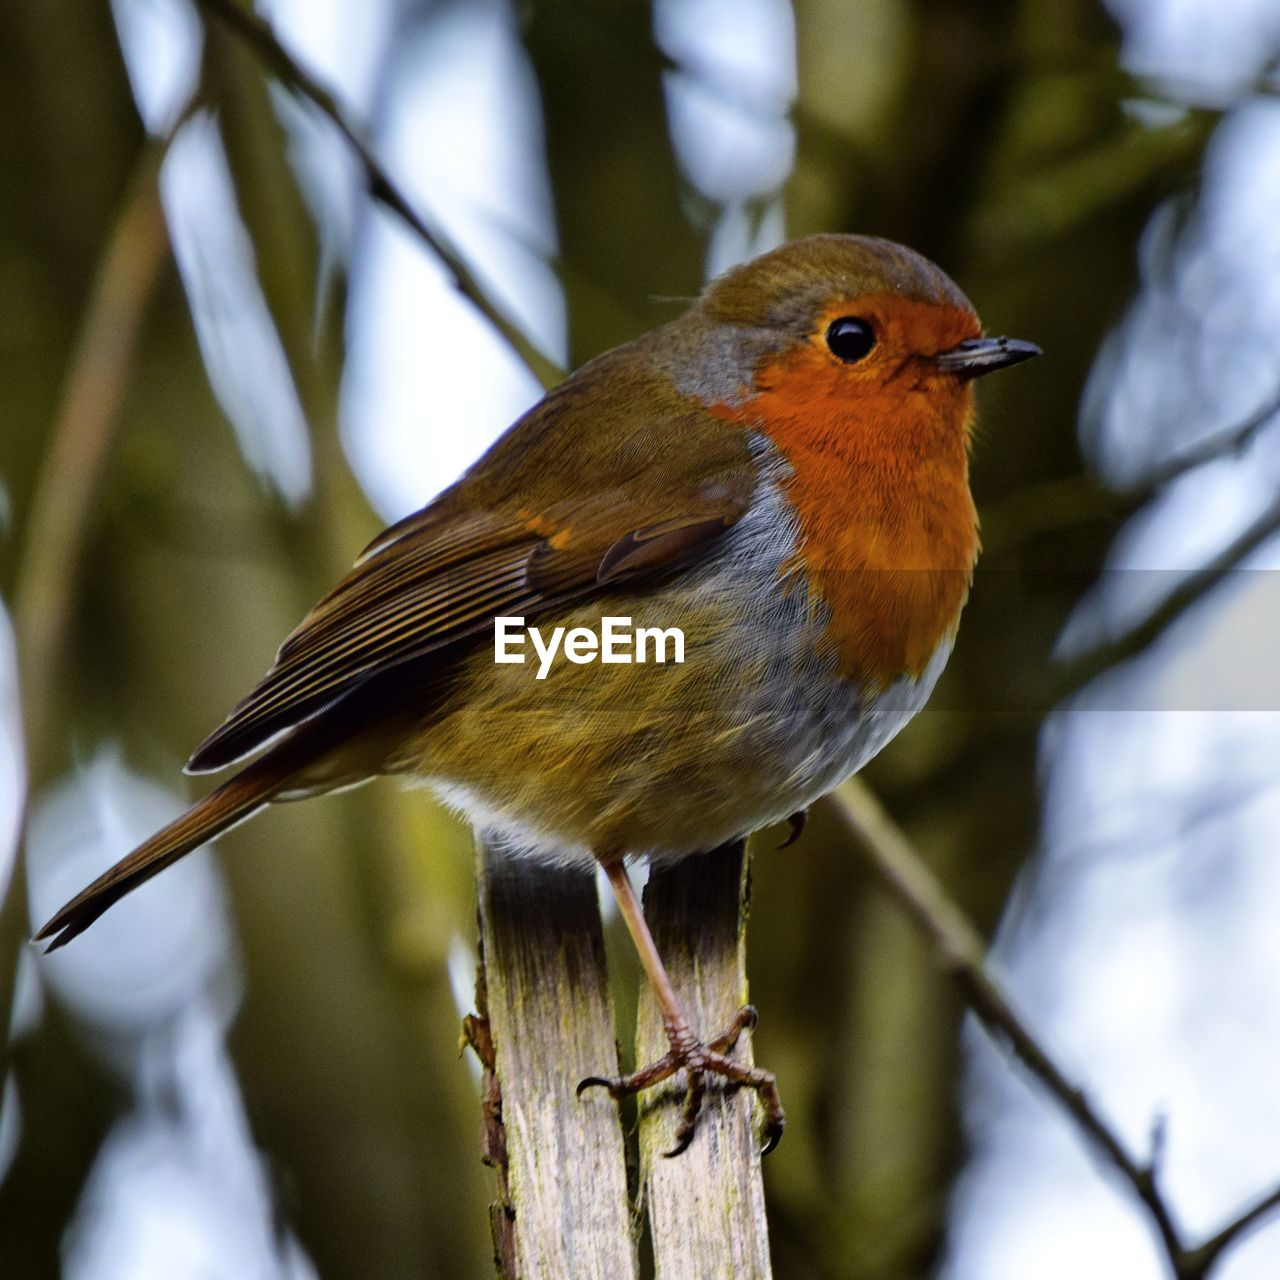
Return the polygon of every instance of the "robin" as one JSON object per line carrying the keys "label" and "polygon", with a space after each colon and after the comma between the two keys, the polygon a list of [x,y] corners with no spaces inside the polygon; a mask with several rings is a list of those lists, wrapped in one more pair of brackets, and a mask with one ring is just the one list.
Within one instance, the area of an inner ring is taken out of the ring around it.
{"label": "robin", "polygon": [[[54,950],[78,935],[121,897],[173,862],[271,802],[330,792],[384,774],[425,780],[474,823],[507,835],[512,850],[604,867],[663,1012],[671,1052],[629,1077],[588,1079],[620,1098],[685,1068],[690,1084],[675,1151],[691,1141],[708,1075],[757,1089],[764,1107],[766,1150],[781,1136],[783,1115],[773,1074],[735,1062],[730,1051],[752,1010],[721,1035],[699,1040],[680,1009],[623,866],[627,857],[678,860],[797,814],[873,757],[925,703],[952,649],[980,543],[967,475],[976,377],[1040,354],[1032,343],[984,336],[975,310],[948,276],[916,252],[880,238],[822,234],[784,245],[716,279],[685,315],[582,366],[522,417],[462,478],[423,509],[385,530],[283,643],[265,677],[196,750],[186,770],[197,775],[252,760],[86,888],[39,930]],[[604,618],[683,635],[683,662],[498,661],[494,620],[536,621],[542,634],[598,632]]]}

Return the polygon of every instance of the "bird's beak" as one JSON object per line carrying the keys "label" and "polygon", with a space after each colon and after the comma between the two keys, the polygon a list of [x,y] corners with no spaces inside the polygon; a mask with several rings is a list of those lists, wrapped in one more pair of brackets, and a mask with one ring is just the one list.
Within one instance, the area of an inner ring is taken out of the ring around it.
{"label": "bird's beak", "polygon": [[935,365],[966,380],[1022,362],[1042,354],[1041,349],[1031,342],[1004,337],[980,337],[965,340],[952,349],[933,357]]}

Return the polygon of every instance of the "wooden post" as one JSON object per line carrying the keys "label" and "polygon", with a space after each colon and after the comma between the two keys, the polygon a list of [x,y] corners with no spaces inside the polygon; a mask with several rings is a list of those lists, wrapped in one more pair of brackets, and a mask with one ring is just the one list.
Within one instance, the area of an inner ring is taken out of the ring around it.
{"label": "wooden post", "polygon": [[511,1280],[636,1280],[637,1270],[634,1222],[628,1195],[623,1134],[615,1102],[601,1090],[574,1096],[579,1079],[618,1071],[617,1041],[607,983],[596,883],[591,871],[554,868],[498,852],[484,835],[478,842],[481,979],[477,995],[479,1017],[467,1029],[486,1066],[486,1157],[498,1168],[501,1202],[494,1210],[494,1242],[500,1274]]}
{"label": "wooden post", "polygon": [[[700,1127],[689,1149],[673,1160],[663,1156],[673,1145],[686,1079],[683,1074],[642,1096],[640,1107],[641,1174],[653,1245],[656,1280],[769,1280],[771,1273],[759,1150],[759,1114],[753,1091],[727,1092],[718,1081],[709,1085]],[[745,927],[749,901],[749,867],[743,843],[652,871],[644,896],[646,917],[678,996],[696,1034],[706,1039],[727,1027],[746,1000]],[[637,1034],[637,1062],[646,1063],[660,1057],[668,1047],[657,1004],[646,984],[640,995]],[[740,1061],[751,1063],[751,1033],[743,1032],[734,1054]]]}

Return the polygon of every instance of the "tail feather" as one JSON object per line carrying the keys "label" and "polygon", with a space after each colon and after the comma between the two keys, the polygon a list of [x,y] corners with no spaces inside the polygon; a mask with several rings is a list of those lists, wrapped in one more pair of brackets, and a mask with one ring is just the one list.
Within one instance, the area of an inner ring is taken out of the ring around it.
{"label": "tail feather", "polygon": [[183,814],[132,851],[61,908],[35,935],[36,942],[52,938],[47,951],[56,951],[84,931],[117,901],[171,864],[266,805],[288,782],[291,770],[283,769],[268,756],[236,775],[196,803]]}

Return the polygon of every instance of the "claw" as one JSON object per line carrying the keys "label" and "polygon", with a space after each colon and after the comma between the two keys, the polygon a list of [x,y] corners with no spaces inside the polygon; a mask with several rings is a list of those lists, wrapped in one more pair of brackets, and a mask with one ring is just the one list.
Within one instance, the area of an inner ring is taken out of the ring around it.
{"label": "claw", "polygon": [[754,1030],[758,1022],[758,1012],[753,1005],[747,1004],[741,1007],[730,1025],[723,1033],[707,1043],[706,1048],[713,1053],[728,1054],[732,1052],[743,1030]]}
{"label": "claw", "polygon": [[790,828],[789,834],[777,847],[779,851],[788,848],[799,839],[807,824],[809,815],[809,811],[807,807],[790,815],[786,820]]}
{"label": "claw", "polygon": [[618,1077],[592,1076],[579,1082],[576,1092],[579,1097],[590,1087],[605,1088],[616,1101],[659,1083],[683,1069],[688,1074],[688,1086],[673,1148],[664,1154],[666,1158],[674,1158],[687,1150],[695,1137],[702,1112],[709,1076],[720,1076],[732,1090],[745,1086],[755,1089],[765,1110],[763,1155],[776,1147],[784,1128],[785,1118],[772,1073],[735,1062],[730,1056],[743,1031],[754,1028],[759,1017],[754,1006],[744,1005],[724,1032],[704,1043],[694,1040],[686,1027],[668,1027],[671,1050],[656,1062],[628,1076]]}
{"label": "claw", "polygon": [[780,1141],[785,1128],[785,1117],[780,1108],[775,1115],[767,1116],[763,1131],[764,1144],[761,1150],[761,1157],[767,1156],[774,1150]]}
{"label": "claw", "polygon": [[[670,1150],[662,1153],[665,1160],[675,1158],[684,1153],[691,1144],[696,1132],[696,1124],[684,1132],[678,1130],[676,1145]],[[683,1129],[683,1122],[681,1128]]]}
{"label": "claw", "polygon": [[671,1150],[664,1153],[664,1158],[675,1158],[687,1149],[695,1137],[705,1095],[706,1085],[706,1075],[704,1071],[691,1068],[689,1075],[689,1084],[680,1122],[676,1132],[676,1144]]}

